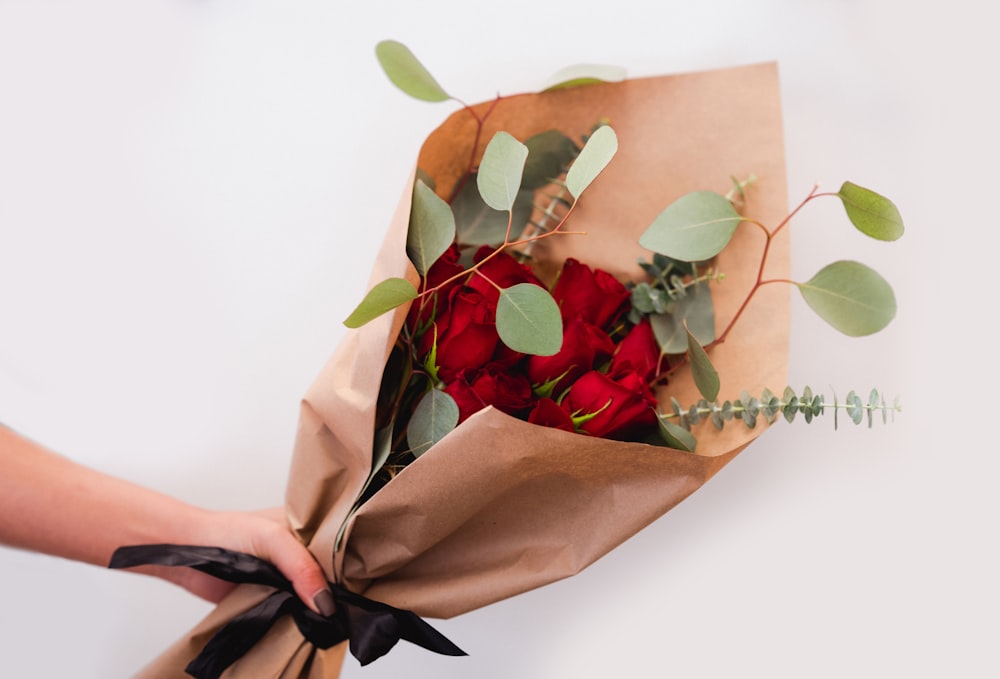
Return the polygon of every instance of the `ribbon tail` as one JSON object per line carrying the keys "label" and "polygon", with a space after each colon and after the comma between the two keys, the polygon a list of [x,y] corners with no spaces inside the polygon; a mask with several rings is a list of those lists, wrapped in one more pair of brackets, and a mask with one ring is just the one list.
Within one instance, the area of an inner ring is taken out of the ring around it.
{"label": "ribbon tail", "polygon": [[333,593],[338,606],[347,610],[337,615],[346,614],[351,653],[362,665],[366,665],[389,652],[401,638],[436,653],[453,656],[463,656],[467,654],[415,613],[366,598],[338,586]]}
{"label": "ribbon tail", "polygon": [[400,634],[401,638],[429,650],[443,655],[456,656],[464,656],[468,654],[420,617],[411,611],[405,610],[399,610],[396,616],[402,630]]}
{"label": "ribbon tail", "polygon": [[141,565],[156,565],[190,567],[230,582],[265,585],[278,589],[291,590],[291,584],[273,564],[252,555],[216,547],[164,544],[153,544],[121,547],[114,551],[108,568],[125,568]]}
{"label": "ribbon tail", "polygon": [[214,634],[197,657],[189,663],[185,669],[186,673],[197,679],[218,679],[226,669],[241,657],[265,635],[278,617],[284,615],[296,602],[292,594],[284,591],[276,591],[259,604],[231,620]]}

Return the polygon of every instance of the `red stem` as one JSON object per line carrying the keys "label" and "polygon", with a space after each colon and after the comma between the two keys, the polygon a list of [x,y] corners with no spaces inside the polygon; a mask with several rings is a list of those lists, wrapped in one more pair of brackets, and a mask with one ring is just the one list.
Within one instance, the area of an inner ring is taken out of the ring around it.
{"label": "red stem", "polygon": [[471,149],[469,160],[466,172],[456,184],[447,202],[451,205],[471,175],[475,164],[475,160],[479,143],[484,125],[486,121],[492,113],[502,97],[498,94],[482,117],[477,114],[473,108],[463,102],[461,102],[465,109],[473,116],[476,121],[476,131]]}
{"label": "red stem", "polygon": [[[725,329],[716,339],[705,346],[706,350],[725,342],[728,335],[748,306],[751,300],[761,286],[773,283],[795,283],[788,279],[772,279],[764,280],[763,276],[772,241],[777,234],[788,225],[793,217],[808,203],[816,198],[824,196],[835,196],[839,194],[829,192],[817,193],[818,186],[814,186],[806,198],[801,201],[772,231],[768,231],[767,227],[760,223],[753,220],[742,220],[760,228],[765,234],[765,242],[758,271],[757,278],[754,285]],[[687,353],[683,358],[655,377],[653,383],[657,383],[683,365],[688,362]]]}

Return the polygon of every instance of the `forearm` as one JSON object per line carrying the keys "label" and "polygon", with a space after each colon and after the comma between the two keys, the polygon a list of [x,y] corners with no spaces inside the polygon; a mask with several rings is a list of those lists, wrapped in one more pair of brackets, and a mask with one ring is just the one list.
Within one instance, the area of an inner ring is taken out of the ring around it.
{"label": "forearm", "polygon": [[[0,425],[0,543],[106,567],[115,548],[143,544],[175,544],[215,546],[252,554],[271,562],[292,582],[299,597],[316,612],[332,616],[334,603],[323,571],[303,545],[290,532],[281,510],[273,517],[258,513],[206,511],[165,495],[78,464],[52,452]],[[131,569],[165,578],[211,601],[219,601],[234,585],[190,569],[158,566],[143,566]]]}
{"label": "forearm", "polygon": [[204,511],[170,497],[80,465],[43,448],[0,425],[0,543],[103,566],[107,564],[114,549],[123,545],[150,543],[186,543],[204,523]]}

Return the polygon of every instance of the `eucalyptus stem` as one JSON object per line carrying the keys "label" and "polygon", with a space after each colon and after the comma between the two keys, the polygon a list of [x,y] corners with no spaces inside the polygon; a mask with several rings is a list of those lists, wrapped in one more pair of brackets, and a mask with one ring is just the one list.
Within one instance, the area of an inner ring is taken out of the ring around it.
{"label": "eucalyptus stem", "polygon": [[875,414],[880,413],[884,422],[901,409],[898,398],[890,405],[876,389],[872,390],[866,402],[852,390],[842,404],[836,398],[829,403],[823,395],[814,395],[808,385],[799,396],[787,386],[780,398],[765,388],[760,399],[744,391],[739,399],[724,402],[701,400],[685,409],[675,399],[671,399],[671,412],[657,412],[659,418],[666,421],[677,420],[677,424],[688,430],[704,420],[709,420],[717,430],[723,429],[725,423],[732,420],[741,420],[750,428],[754,427],[759,417],[763,416],[769,425],[781,415],[790,423],[801,413],[807,423],[831,410],[834,414],[834,429],[838,424],[837,414],[843,410],[855,425],[867,420],[869,428],[873,423]]}

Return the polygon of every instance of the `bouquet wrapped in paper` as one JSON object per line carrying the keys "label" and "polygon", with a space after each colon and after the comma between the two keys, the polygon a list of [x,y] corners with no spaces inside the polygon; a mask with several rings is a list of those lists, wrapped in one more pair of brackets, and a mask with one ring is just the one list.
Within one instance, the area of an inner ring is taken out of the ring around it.
{"label": "bouquet wrapped in paper", "polygon": [[[275,599],[280,580],[239,576],[239,567],[228,564],[240,586],[188,635],[140,676],[184,677],[185,667],[200,654],[216,653],[195,675],[224,677],[337,677],[348,645],[363,664],[404,638],[443,653],[461,654],[417,617],[449,618],[577,573],[692,494],[766,429],[738,424],[718,426],[734,417],[754,425],[758,416],[805,412],[809,417],[828,405],[811,396],[776,398],[767,388],[784,388],[789,325],[788,219],[778,72],[774,63],[618,82],[572,82],[543,92],[501,98],[454,112],[424,143],[371,273],[370,293],[348,324],[355,325],[324,367],[303,400],[287,494],[287,513],[293,528],[337,586],[338,619],[332,631],[309,615],[291,614],[289,593]],[[808,303],[842,330],[857,335],[873,331],[892,317],[892,296],[858,263],[843,263],[800,287]],[[888,239],[895,219],[886,200],[847,183],[838,194],[858,229]],[[400,44],[384,43],[379,54],[394,80],[408,78],[411,93],[435,101],[449,98]],[[662,250],[662,239],[686,242],[683,231],[707,231],[687,257]],[[853,306],[844,307],[841,287],[863,287],[849,304],[878,308],[860,321]],[[767,394],[717,405],[715,394]],[[854,410],[870,412],[886,405],[858,402]]]}

